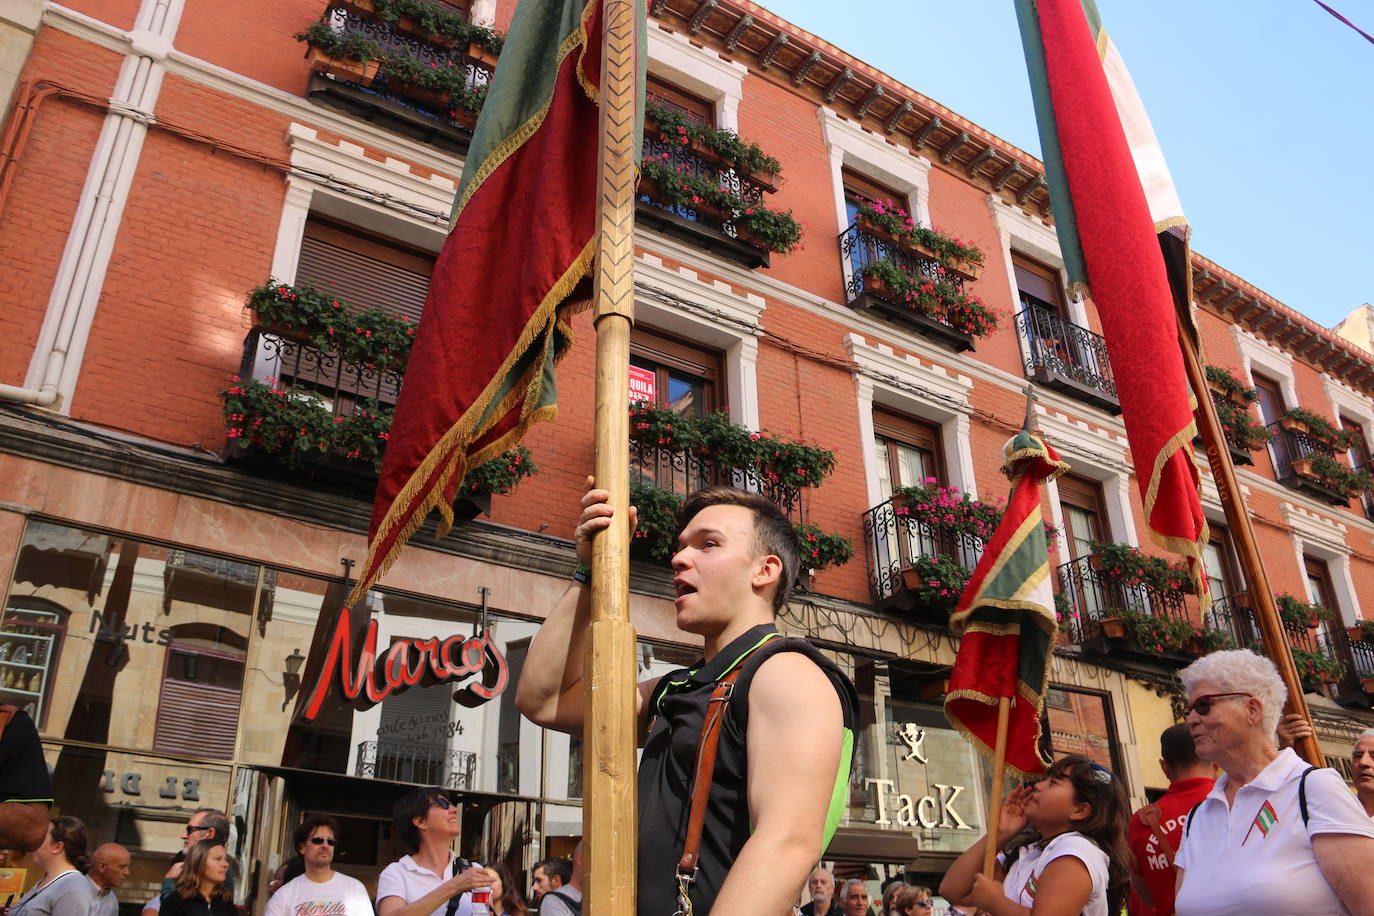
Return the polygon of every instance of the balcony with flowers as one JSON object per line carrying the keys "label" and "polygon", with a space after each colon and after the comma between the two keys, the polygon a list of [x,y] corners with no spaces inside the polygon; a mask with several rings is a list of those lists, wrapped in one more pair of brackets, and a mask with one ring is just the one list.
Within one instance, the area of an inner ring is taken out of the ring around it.
{"label": "balcony with flowers", "polygon": [[976,339],[995,332],[999,324],[998,313],[964,288],[965,283],[980,276],[984,256],[977,247],[919,224],[906,211],[886,201],[860,203],[855,220],[839,237],[839,248],[847,276],[846,291],[849,306],[903,326],[955,351],[974,350]]}
{"label": "balcony with flowers", "polygon": [[306,94],[311,98],[397,132],[458,153],[465,153],[503,42],[502,35],[485,25],[469,22],[466,16],[434,0],[332,0],[319,20],[295,37],[307,45],[306,58],[313,73]]}
{"label": "balcony with flowers", "polygon": [[769,267],[770,254],[789,254],[801,240],[801,228],[790,212],[768,207],[765,196],[777,191],[782,163],[732,131],[697,122],[683,112],[651,101],[646,107],[644,139],[637,214],[641,222],[750,268]]}
{"label": "balcony with flowers", "polygon": [[[242,365],[221,393],[227,440],[226,460],[246,471],[371,501],[416,327],[407,318],[377,309],[358,309],[312,287],[270,283],[252,290],[245,305],[253,314],[253,325],[245,338]],[[460,515],[489,510],[491,494],[510,492],[520,480],[538,471],[523,445],[471,470],[460,488]]]}
{"label": "balcony with flowers", "polygon": [[1374,490],[1374,477],[1365,471],[1349,468],[1336,459],[1337,452],[1351,448],[1359,434],[1357,430],[1339,429],[1324,417],[1301,408],[1293,408],[1269,427],[1271,438],[1269,445],[1276,477],[1281,484],[1306,493],[1334,505],[1347,505],[1352,496]]}
{"label": "balcony with flowers", "polygon": [[1155,662],[1182,666],[1202,652],[1202,643],[1214,638],[1191,617],[1184,598],[1195,590],[1187,567],[1148,555],[1135,546],[1094,541],[1091,553],[1062,564],[1057,571],[1059,594],[1057,610],[1063,642],[1082,645],[1085,651],[1114,655],[1131,655]]}
{"label": "balcony with flowers", "polygon": [[[870,592],[875,607],[890,610],[924,624],[943,627],[1006,509],[1001,499],[983,500],[961,491],[957,486],[942,486],[931,476],[918,485],[898,488],[889,499],[865,512],[863,522],[869,569]],[[1056,539],[1056,530],[1047,523],[1045,529],[1052,545]]]}
{"label": "balcony with flowers", "polygon": [[667,561],[674,552],[680,506],[689,495],[710,486],[725,485],[764,495],[792,520],[800,543],[803,570],[810,572],[847,563],[854,553],[848,539],[806,522],[804,495],[822,483],[835,468],[835,454],[821,447],[750,430],[731,422],[724,411],[698,416],[651,403],[637,402],[630,406],[630,439],[631,503],[637,507],[639,522],[631,547],[640,558]]}
{"label": "balcony with flowers", "polygon": [[1252,452],[1262,451],[1271,439],[1271,431],[1253,416],[1250,408],[1260,400],[1258,390],[1246,384],[1232,371],[1222,367],[1207,365],[1205,371],[1208,388],[1234,464],[1253,465]]}

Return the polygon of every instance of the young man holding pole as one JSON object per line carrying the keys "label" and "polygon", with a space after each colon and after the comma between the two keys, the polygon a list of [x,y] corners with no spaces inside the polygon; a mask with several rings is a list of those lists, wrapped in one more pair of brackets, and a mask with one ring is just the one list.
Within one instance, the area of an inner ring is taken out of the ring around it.
{"label": "young man holding pole", "polygon": [[[792,524],[765,498],[738,490],[714,488],[693,494],[685,503],[673,566],[677,627],[703,639],[703,658],[696,666],[639,683],[637,703],[639,734],[646,739],[639,773],[638,912],[644,914],[728,912],[783,913],[789,909],[832,834],[843,796],[835,788],[847,782],[858,701],[852,685],[838,667],[803,640],[780,637],[774,620],[799,572],[798,550]],[[583,669],[584,633],[592,610],[586,572],[593,535],[609,527],[614,510],[604,489],[587,492],[575,536],[579,565],[575,582],[550,614],[529,649],[517,690],[516,707],[538,725],[577,734],[584,722]],[[698,744],[709,748],[714,730],[715,752],[698,754]],[[697,765],[711,757],[714,769]]]}

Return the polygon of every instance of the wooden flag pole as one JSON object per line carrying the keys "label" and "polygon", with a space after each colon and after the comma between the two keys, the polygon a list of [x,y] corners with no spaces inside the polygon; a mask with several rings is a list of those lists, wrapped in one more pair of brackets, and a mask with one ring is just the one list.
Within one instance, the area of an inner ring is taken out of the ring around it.
{"label": "wooden flag pole", "polygon": [[992,776],[987,810],[988,828],[985,841],[984,858],[982,873],[990,878],[995,876],[995,863],[998,847],[1000,812],[1003,802],[1005,775],[1006,751],[1011,703],[1011,698],[1003,696],[999,700],[997,730],[994,751]]}
{"label": "wooden flag pole", "polygon": [[[1191,284],[1173,282],[1181,260],[1166,253],[1165,260],[1169,267],[1178,315],[1178,336],[1190,385],[1195,393],[1200,430],[1215,483],[1238,554],[1262,640],[1269,658],[1274,662],[1288,690],[1286,713],[1297,713],[1311,721],[1300,679],[1280,619],[1255,538],[1220,422],[1209,393],[1196,339],[1191,332],[1192,322],[1186,299],[1178,294],[1179,289],[1188,289]],[[1315,735],[1301,740],[1294,749],[1312,766],[1325,766]],[[1182,269],[1188,269],[1185,260]]]}
{"label": "wooden flag pole", "polygon": [[601,155],[598,171],[597,259],[594,275],[594,318],[596,329],[595,477],[597,486],[609,491],[611,504],[618,509],[613,524],[593,539],[592,610],[584,662],[584,865],[587,883],[584,910],[607,916],[633,916],[636,909],[636,698],[635,633],[629,619],[628,582],[629,565],[628,374],[630,330],[634,308],[633,247],[634,209],[638,175],[635,159],[639,139],[636,135],[637,57],[635,4],[645,0],[600,0],[603,4],[600,125]]}

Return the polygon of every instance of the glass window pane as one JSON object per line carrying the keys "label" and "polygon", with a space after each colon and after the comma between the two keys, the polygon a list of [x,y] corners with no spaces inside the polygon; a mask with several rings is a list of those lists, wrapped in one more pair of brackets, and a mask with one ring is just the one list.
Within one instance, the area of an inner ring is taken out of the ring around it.
{"label": "glass window pane", "polygon": [[889,445],[886,439],[880,436],[875,436],[875,453],[880,485],[880,494],[891,494],[895,488],[892,483],[892,479],[890,462]]}
{"label": "glass window pane", "polygon": [[902,443],[896,443],[899,469],[900,484],[904,486],[917,486],[922,484],[927,477],[935,476],[930,472],[932,465],[929,453],[921,449]]}

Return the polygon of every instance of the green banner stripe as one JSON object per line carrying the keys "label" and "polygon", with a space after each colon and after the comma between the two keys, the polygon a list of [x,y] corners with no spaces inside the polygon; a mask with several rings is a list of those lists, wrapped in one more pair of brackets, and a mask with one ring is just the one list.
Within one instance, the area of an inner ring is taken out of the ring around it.
{"label": "green banner stripe", "polygon": [[[1033,99],[1053,218],[1070,284],[1087,284],[1086,268],[1059,144],[1057,128],[1049,88],[1046,62],[1034,0],[1014,0]],[[1089,19],[1096,15],[1095,9]]]}
{"label": "green banner stripe", "polygon": [[1036,537],[1032,530],[1019,544],[1013,546],[1012,552],[1006,557],[994,578],[985,583],[979,598],[1010,599],[1019,592],[1027,580],[1039,569],[1046,564],[1048,559],[1047,548],[1042,539]]}

